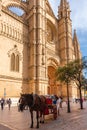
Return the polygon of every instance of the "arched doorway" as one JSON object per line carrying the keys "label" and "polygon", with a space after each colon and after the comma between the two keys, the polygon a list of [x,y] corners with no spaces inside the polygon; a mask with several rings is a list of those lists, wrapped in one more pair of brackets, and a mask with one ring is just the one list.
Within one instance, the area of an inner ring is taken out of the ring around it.
{"label": "arched doorway", "polygon": [[59,64],[60,64],[59,59],[60,58],[55,59],[57,58],[50,57],[49,59],[48,57],[48,65],[47,63],[48,67],[47,71],[48,73],[48,94],[51,95],[55,95],[53,94],[60,96],[62,96],[62,84],[58,81],[56,81],[55,73],[57,68],[58,68]]}
{"label": "arched doorway", "polygon": [[55,79],[55,73],[56,69],[54,67],[50,66],[48,66],[48,81],[49,79],[48,84],[49,84],[48,87],[48,94],[52,95],[53,94],[59,95],[58,94],[58,88],[57,83]]}

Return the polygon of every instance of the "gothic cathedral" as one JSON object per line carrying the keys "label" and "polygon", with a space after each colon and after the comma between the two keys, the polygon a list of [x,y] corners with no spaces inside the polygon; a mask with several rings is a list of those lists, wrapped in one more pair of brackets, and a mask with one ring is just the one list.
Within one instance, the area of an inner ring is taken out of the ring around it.
{"label": "gothic cathedral", "polygon": [[[55,81],[55,72],[58,67],[63,65],[67,63],[67,61],[73,60],[81,57],[80,47],[76,33],[76,31],[74,31],[74,35],[72,37],[72,22],[70,18],[70,8],[69,4],[67,0],[60,0],[60,4],[58,7],[58,17],[55,16],[51,7],[49,3],[49,0],[0,0],[0,57],[1,55],[0,62],[0,97],[5,97],[18,98],[20,95],[20,93],[31,93],[31,92],[39,94],[55,94],[59,95],[66,96],[66,87],[58,81]],[[76,97],[77,93],[77,91],[75,85],[71,85],[70,90],[70,96],[72,97]]]}

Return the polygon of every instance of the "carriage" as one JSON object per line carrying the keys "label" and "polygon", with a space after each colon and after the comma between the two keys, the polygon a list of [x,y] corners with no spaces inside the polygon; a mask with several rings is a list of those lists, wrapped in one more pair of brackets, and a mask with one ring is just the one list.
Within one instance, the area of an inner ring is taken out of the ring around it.
{"label": "carriage", "polygon": [[46,97],[46,101],[47,107],[45,110],[45,111],[44,115],[48,117],[49,120],[50,117],[54,119],[54,120],[57,119],[57,112],[56,101],[55,96],[52,95],[52,96],[47,95]]}

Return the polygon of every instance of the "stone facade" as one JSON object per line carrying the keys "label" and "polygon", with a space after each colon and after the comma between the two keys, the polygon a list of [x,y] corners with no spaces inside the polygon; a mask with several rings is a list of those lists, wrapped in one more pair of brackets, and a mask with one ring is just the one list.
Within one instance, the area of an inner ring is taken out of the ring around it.
{"label": "stone facade", "polygon": [[[20,96],[20,93],[30,93],[32,92],[40,94],[54,94],[66,96],[66,87],[57,81],[55,81],[55,71],[58,66],[61,66],[65,64],[69,61],[77,58],[81,58],[81,54],[78,40],[76,35],[76,31],[75,30],[73,38],[72,36],[72,22],[70,18],[70,10],[69,3],[65,0],[60,0],[60,4],[58,10],[58,18],[56,18],[53,12],[48,0],[1,0],[0,3],[0,57],[1,55],[0,62],[0,97],[4,96],[7,97],[15,97],[15,98]],[[18,15],[11,10],[10,11],[11,7],[17,7],[17,9],[21,9],[24,11],[23,15]],[[75,96],[77,95],[76,88],[71,87],[71,96]]]}

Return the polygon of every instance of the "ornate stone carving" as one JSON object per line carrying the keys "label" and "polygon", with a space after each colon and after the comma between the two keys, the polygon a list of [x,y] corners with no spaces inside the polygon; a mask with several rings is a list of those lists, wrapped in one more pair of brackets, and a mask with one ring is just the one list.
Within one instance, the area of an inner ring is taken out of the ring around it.
{"label": "ornate stone carving", "polygon": [[17,45],[14,45],[14,47],[8,51],[8,56],[10,57],[13,52],[15,55],[19,55],[19,59],[22,60],[22,56],[20,52],[19,53]]}
{"label": "ornate stone carving", "polygon": [[[1,26],[0,29],[0,34],[1,34],[7,37],[11,38],[16,41],[21,43],[25,42],[23,43],[28,43],[28,37],[26,36],[28,36],[26,31],[25,33],[21,32],[21,30],[17,29],[19,28],[14,27],[11,25],[3,21],[1,21],[0,26]],[[22,40],[22,38],[23,38],[23,39]]]}
{"label": "ornate stone carving", "polygon": [[48,24],[47,26],[47,40],[48,42],[52,42],[53,40],[53,34],[52,29]]}
{"label": "ornate stone carving", "polygon": [[53,17],[54,17],[54,14],[51,8],[49,3],[48,2],[47,0],[46,5],[46,10],[49,15]]}
{"label": "ornate stone carving", "polygon": [[27,2],[22,2],[19,0],[3,0],[2,3],[3,6],[7,8],[10,6],[15,6],[21,8],[27,13],[28,9],[27,11]]}

